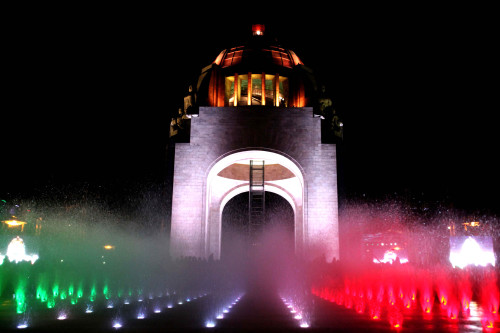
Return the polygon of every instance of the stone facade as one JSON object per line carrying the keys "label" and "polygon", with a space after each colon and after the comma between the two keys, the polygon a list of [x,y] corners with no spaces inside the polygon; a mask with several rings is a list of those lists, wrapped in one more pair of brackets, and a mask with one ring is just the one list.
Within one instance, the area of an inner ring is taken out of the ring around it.
{"label": "stone facade", "polygon": [[212,203],[210,184],[207,180],[211,170],[220,160],[237,152],[252,151],[262,151],[281,156],[292,163],[302,179],[302,193],[295,195],[291,192],[296,201],[295,214],[301,214],[296,231],[296,249],[303,251],[310,258],[324,255],[329,260],[339,257],[338,213],[336,150],[335,144],[321,144],[321,119],[313,116],[313,108],[282,108],[259,106],[240,107],[199,107],[199,116],[191,119],[190,143],[177,143],[175,149],[171,228],[171,252],[173,256],[184,256],[207,257],[211,254],[217,258],[217,238],[220,242],[220,231],[213,233],[210,228],[220,229],[220,224],[214,228],[215,219],[209,218],[213,212],[218,217],[217,204]]}

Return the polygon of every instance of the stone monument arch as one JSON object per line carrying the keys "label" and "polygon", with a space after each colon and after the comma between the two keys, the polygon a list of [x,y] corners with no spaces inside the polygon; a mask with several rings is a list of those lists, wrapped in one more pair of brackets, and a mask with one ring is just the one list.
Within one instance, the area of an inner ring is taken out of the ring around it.
{"label": "stone monument arch", "polygon": [[[270,191],[279,195],[289,202],[294,211],[295,253],[306,258],[323,257],[330,261],[339,256],[337,173],[337,154],[336,143],[323,140],[321,126],[323,120],[314,109],[317,100],[316,83],[312,73],[294,52],[281,46],[273,39],[267,39],[262,28],[261,34],[253,35],[246,44],[223,50],[211,64],[202,69],[196,88],[195,104],[190,104],[189,132],[187,141],[175,142],[174,151],[170,155],[173,159],[171,229],[171,255],[175,257],[188,256],[219,259],[221,248],[221,217],[225,204],[237,194],[249,192],[249,206],[265,208],[265,192]],[[258,220],[258,214],[253,217],[249,213],[249,225]]]}

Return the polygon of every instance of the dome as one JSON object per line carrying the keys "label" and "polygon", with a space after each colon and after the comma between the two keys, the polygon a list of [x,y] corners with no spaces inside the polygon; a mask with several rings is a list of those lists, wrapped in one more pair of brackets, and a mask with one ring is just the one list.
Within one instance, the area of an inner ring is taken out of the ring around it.
{"label": "dome", "polygon": [[277,46],[268,45],[270,46],[262,46],[257,48],[249,46],[244,46],[234,47],[227,50],[223,50],[215,60],[213,63],[224,68],[234,66],[255,67],[262,66],[266,67],[275,66],[290,68],[297,65],[303,65],[302,61],[299,58],[293,51]]}
{"label": "dome", "polygon": [[316,89],[315,81],[311,70],[305,66],[299,57],[292,51],[277,44],[275,40],[268,39],[263,33],[264,29],[263,25],[253,26],[254,35],[242,45],[222,50],[211,64],[203,69],[198,81],[197,90],[200,105],[221,107],[226,106],[261,105],[280,107],[299,107],[310,106],[311,98]]}

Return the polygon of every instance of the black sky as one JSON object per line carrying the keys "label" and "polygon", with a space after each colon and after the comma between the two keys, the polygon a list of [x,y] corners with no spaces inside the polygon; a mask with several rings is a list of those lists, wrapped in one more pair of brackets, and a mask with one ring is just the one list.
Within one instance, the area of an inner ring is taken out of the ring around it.
{"label": "black sky", "polygon": [[222,49],[238,45],[249,36],[252,23],[264,23],[268,34],[274,35],[282,45],[291,49],[313,70],[331,95],[345,125],[343,179],[346,195],[409,193],[450,200],[463,207],[499,211],[498,140],[493,115],[498,111],[498,103],[492,103],[492,96],[499,93],[488,81],[493,75],[493,52],[492,27],[486,9],[450,8],[440,10],[421,8],[393,8],[392,14],[379,7],[376,15],[369,10],[319,10],[308,13],[297,10],[275,16],[232,19],[203,12],[191,19],[184,13],[179,21],[175,12],[128,8],[125,12],[119,11],[68,10],[60,14],[37,15],[33,12],[15,11],[4,42],[6,97],[2,114],[2,151],[4,170],[0,194],[11,197],[33,193],[35,188],[48,184],[78,184],[84,182],[103,185],[161,181],[170,114],[180,106],[188,85],[194,82],[203,67],[211,63]]}

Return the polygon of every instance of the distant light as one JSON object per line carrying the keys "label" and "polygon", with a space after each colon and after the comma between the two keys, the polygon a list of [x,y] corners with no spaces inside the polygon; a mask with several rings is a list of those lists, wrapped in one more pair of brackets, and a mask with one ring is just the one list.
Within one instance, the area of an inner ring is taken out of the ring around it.
{"label": "distant light", "polygon": [[115,248],[115,246],[111,245],[104,245],[104,249],[107,250],[111,250]]}
{"label": "distant light", "polygon": [[5,223],[8,227],[11,227],[24,226],[27,222],[20,221],[14,220],[6,220],[1,222]]}
{"label": "distant light", "polygon": [[122,324],[119,322],[115,321],[112,326],[113,328],[118,329],[122,327]]}
{"label": "distant light", "polygon": [[67,319],[67,315],[63,313],[61,314],[56,318],[59,320],[63,320]]}
{"label": "distant light", "polygon": [[[481,242],[481,240],[478,236],[476,241],[475,237],[468,237],[461,245],[459,249],[454,246],[450,249],[450,255],[449,260],[453,267],[463,268],[469,265],[482,266],[484,267],[490,264],[493,266],[495,265],[495,256],[493,252],[493,248],[491,244],[482,244],[486,248],[483,248],[477,241]],[[482,241],[486,243],[486,240],[491,243],[491,238],[486,238]]]}
{"label": "distant light", "polygon": [[137,319],[144,319],[145,318],[145,314],[141,313],[139,315],[138,313]]}
{"label": "distant light", "polygon": [[17,236],[12,239],[8,246],[6,255],[10,262],[15,261],[15,263],[22,261],[30,261],[33,265],[39,258],[37,254],[27,255],[26,252],[24,242],[19,236]]}
{"label": "distant light", "polygon": [[401,248],[397,247],[393,249],[393,250],[389,250],[385,251],[383,259],[379,259],[375,258],[373,260],[374,263],[386,263],[393,264],[398,259],[399,259],[399,263],[403,264],[408,262],[408,259],[403,257],[398,257],[398,255],[393,251],[394,250],[398,250]]}
{"label": "distant light", "polygon": [[24,329],[28,327],[29,326],[25,323],[21,324],[20,324],[16,327],[19,329]]}
{"label": "distant light", "polygon": [[255,24],[253,25],[252,26],[252,31],[254,36],[260,36],[264,35],[265,27],[265,25],[261,24]]}
{"label": "distant light", "polygon": [[154,310],[154,313],[161,313],[161,309],[158,309],[158,308]]}
{"label": "distant light", "polygon": [[215,327],[215,322],[213,321],[208,321],[205,326],[208,328],[212,328]]}
{"label": "distant light", "polygon": [[309,328],[310,327],[308,323],[304,322],[303,321],[300,325],[301,328]]}

